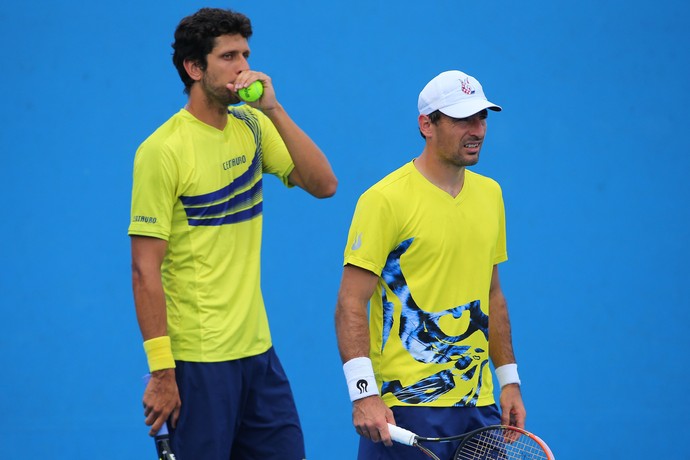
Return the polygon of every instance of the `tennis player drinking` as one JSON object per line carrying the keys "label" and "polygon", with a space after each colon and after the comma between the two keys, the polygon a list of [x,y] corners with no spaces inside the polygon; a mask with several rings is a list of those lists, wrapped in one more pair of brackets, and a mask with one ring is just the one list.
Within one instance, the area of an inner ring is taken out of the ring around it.
{"label": "tennis player drinking", "polygon": [[[187,92],[189,102],[142,143],[135,156],[130,227],[134,294],[137,315],[152,376],[143,396],[146,421],[154,434],[169,418],[171,447],[179,460],[221,460],[250,458],[296,460],[305,458],[303,437],[291,390],[272,344],[260,286],[260,254],[262,223],[262,177],[265,172],[276,176],[287,186],[297,185],[318,198],[334,195],[338,183],[324,154],[292,120],[277,99],[269,75],[249,69],[251,25],[248,17],[233,11],[205,8],[180,21],[175,34],[173,61]],[[265,88],[259,101],[239,106],[237,91],[258,80]]]}

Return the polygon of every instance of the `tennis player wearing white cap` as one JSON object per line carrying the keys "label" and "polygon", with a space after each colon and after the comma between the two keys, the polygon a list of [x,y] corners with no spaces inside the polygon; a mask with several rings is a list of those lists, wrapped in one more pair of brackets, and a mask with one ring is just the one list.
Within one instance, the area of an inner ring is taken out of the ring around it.
{"label": "tennis player wearing white cap", "polygon": [[[391,441],[386,423],[393,423],[426,437],[450,436],[488,425],[501,423],[524,427],[526,412],[522,401],[506,301],[499,282],[498,264],[507,260],[504,205],[500,186],[494,180],[465,169],[477,163],[486,134],[488,110],[501,111],[501,107],[488,101],[478,80],[456,69],[436,76],[420,91],[418,127],[426,143],[421,154],[368,189],[359,199],[353,217],[344,254],[344,267],[336,309],[338,343],[353,410],[353,424],[361,436],[358,459],[418,459],[420,451]],[[439,443],[431,448],[440,459],[452,459],[457,443]],[[499,408],[495,401],[490,362],[495,366],[500,390]]]}

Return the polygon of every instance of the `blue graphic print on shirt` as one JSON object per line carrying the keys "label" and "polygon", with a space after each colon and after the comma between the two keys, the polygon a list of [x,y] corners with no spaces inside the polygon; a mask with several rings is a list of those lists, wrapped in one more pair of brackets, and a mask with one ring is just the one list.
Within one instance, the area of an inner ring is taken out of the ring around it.
{"label": "blue graphic print on shirt", "polygon": [[[454,388],[456,375],[468,382],[476,378],[476,382],[470,390],[455,406],[475,406],[481,389],[481,376],[488,365],[488,358],[482,358],[485,350],[461,344],[464,340],[479,330],[488,339],[488,316],[481,311],[479,299],[438,313],[431,313],[420,308],[415,301],[400,266],[400,259],[413,243],[414,237],[404,241],[389,255],[381,276],[391,291],[399,299],[402,306],[399,336],[404,347],[416,361],[424,363],[449,364],[449,368],[428,376],[408,386],[403,386],[399,380],[384,381],[382,385],[382,395],[389,392],[402,402],[415,404],[433,401]],[[448,314],[459,319],[466,311],[470,314],[467,330],[458,335],[446,335],[439,325],[440,319]],[[383,322],[382,353],[395,321],[393,305],[387,298],[384,290],[382,294],[383,306]]]}

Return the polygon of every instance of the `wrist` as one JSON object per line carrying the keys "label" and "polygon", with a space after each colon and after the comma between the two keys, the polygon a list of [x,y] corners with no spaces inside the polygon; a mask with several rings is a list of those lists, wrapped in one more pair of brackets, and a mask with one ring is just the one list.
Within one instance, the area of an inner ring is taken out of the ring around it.
{"label": "wrist", "polygon": [[343,367],[351,402],[374,395],[379,395],[372,364],[370,359],[366,357],[357,357],[346,362]]}
{"label": "wrist", "polygon": [[498,382],[501,389],[505,386],[511,384],[515,384],[520,385],[521,383],[517,369],[517,363],[509,363],[496,368],[495,371]]}
{"label": "wrist", "polygon": [[172,351],[170,337],[168,336],[162,336],[144,341],[143,345],[146,353],[150,373],[158,370],[175,368],[175,363]]}
{"label": "wrist", "polygon": [[260,110],[272,121],[278,116],[279,116],[281,112],[284,112],[283,108],[277,101],[275,104],[270,106],[264,107],[260,107]]}

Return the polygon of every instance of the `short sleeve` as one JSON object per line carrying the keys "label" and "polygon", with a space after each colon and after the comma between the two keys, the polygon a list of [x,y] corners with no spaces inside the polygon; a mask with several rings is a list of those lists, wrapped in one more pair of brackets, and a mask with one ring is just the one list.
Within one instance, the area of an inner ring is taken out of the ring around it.
{"label": "short sleeve", "polygon": [[397,243],[398,233],[396,220],[389,202],[379,190],[370,189],[361,196],[357,203],[348,235],[347,243],[344,254],[344,264],[350,264],[370,271],[377,275],[380,275],[386,263],[386,259]]}
{"label": "short sleeve", "polygon": [[127,234],[156,237],[167,240],[170,235],[171,223],[174,204],[177,198],[178,168],[173,158],[164,146],[150,142],[144,142],[137,151],[134,162],[130,225]]}

